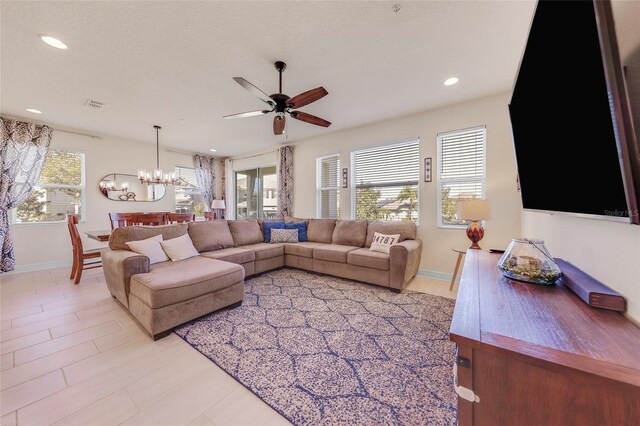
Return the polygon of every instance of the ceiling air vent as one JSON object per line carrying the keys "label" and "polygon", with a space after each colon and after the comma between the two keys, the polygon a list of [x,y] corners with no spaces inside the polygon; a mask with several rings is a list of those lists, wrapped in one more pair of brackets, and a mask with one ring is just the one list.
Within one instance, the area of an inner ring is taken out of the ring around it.
{"label": "ceiling air vent", "polygon": [[90,99],[88,99],[85,104],[86,107],[93,110],[98,110],[102,109],[105,105],[104,103],[94,100]]}

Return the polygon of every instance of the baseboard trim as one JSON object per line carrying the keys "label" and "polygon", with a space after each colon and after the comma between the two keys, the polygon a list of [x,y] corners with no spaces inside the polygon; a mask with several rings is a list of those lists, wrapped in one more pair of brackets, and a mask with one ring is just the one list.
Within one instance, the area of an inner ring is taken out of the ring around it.
{"label": "baseboard trim", "polygon": [[[452,273],[447,273],[436,271],[419,269],[417,272],[417,275],[432,279],[450,282],[452,278]],[[460,276],[456,277],[456,282],[459,282]]]}
{"label": "baseboard trim", "polygon": [[25,265],[17,266],[14,271],[4,273],[1,275],[8,275],[42,270],[59,268],[64,267],[71,267],[72,263],[68,261],[51,261],[53,262],[48,262],[29,264]]}

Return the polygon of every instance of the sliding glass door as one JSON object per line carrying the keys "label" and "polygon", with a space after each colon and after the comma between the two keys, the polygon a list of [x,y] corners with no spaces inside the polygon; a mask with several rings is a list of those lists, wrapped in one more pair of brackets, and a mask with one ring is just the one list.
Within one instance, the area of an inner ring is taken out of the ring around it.
{"label": "sliding glass door", "polygon": [[236,192],[236,219],[259,218],[275,218],[277,214],[277,175],[275,166],[271,166],[235,172]]}

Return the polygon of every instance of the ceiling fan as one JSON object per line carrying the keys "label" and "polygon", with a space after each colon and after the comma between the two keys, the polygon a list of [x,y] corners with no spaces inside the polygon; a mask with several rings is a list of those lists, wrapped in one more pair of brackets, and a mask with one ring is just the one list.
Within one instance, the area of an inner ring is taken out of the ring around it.
{"label": "ceiling fan", "polygon": [[241,118],[262,115],[274,112],[276,113],[273,123],[273,130],[275,135],[280,135],[284,133],[286,116],[288,114],[295,119],[312,124],[325,127],[329,127],[332,123],[321,118],[301,111],[295,110],[316,101],[329,94],[322,86],[302,93],[294,97],[290,97],[282,93],[282,73],[286,68],[286,64],[281,61],[276,61],[274,65],[279,74],[279,93],[268,95],[242,77],[232,77],[236,82],[264,102],[269,105],[270,109],[259,110],[229,115],[222,117],[226,119]]}

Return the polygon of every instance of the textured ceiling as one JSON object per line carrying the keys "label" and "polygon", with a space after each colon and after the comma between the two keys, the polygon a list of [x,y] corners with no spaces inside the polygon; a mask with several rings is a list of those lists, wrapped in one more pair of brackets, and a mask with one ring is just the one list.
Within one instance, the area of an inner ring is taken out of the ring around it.
{"label": "textured ceiling", "polygon": [[[272,115],[234,120],[221,120],[223,115],[263,108],[264,104],[232,80],[233,76],[242,76],[269,94],[277,91],[277,74],[272,65],[275,60],[284,60],[289,65],[284,75],[284,92],[291,96],[321,85],[329,91],[328,97],[301,109],[334,122],[329,130],[289,119],[288,142],[504,91],[511,88],[526,38],[535,2],[470,2],[404,1],[397,17],[391,10],[396,1],[217,2],[13,2],[1,1],[1,112],[141,142],[156,142],[152,124],[161,124],[160,145],[203,153],[215,147],[220,155],[233,155],[264,150],[288,141],[272,134]],[[41,43],[39,34],[55,36],[70,46],[65,52]],[[88,98],[108,104],[102,111],[89,110],[83,105]],[[441,83],[453,74],[461,79],[457,85],[446,87]],[[44,111],[42,115],[33,116],[23,110],[30,107]]]}

